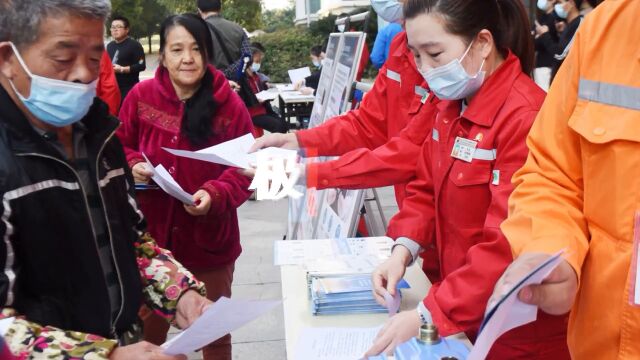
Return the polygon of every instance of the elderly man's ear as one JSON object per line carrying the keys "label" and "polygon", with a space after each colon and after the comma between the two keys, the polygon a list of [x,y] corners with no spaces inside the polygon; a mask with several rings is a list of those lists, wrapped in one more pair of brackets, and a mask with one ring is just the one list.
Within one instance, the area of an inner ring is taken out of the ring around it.
{"label": "elderly man's ear", "polygon": [[0,72],[4,78],[12,80],[16,76],[16,72],[15,68],[18,60],[15,56],[11,46],[11,42],[0,42]]}

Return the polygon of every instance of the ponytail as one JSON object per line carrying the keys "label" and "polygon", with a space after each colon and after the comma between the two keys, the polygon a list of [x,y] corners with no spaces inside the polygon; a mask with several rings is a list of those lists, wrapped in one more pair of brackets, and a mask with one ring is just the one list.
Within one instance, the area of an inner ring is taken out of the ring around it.
{"label": "ponytail", "polygon": [[404,7],[404,19],[412,19],[424,13],[437,13],[443,17],[445,24],[445,29],[452,34],[465,37],[469,43],[481,30],[486,29],[490,31],[494,39],[497,49],[502,52],[504,57],[509,49],[520,59],[522,71],[527,74],[531,74],[534,67],[534,46],[532,37],[530,33],[530,23],[525,9],[521,0],[408,0]]}

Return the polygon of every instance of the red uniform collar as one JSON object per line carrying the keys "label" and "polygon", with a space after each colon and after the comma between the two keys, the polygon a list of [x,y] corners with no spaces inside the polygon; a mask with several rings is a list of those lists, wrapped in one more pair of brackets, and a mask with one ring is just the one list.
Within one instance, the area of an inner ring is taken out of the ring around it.
{"label": "red uniform collar", "polygon": [[[466,109],[463,115],[464,118],[478,125],[489,127],[493,124],[495,118],[509,96],[510,90],[518,77],[522,72],[520,61],[510,50],[505,60],[500,66],[485,82]],[[463,100],[456,100],[454,101],[441,101],[438,106],[441,111],[455,107],[460,109]]]}

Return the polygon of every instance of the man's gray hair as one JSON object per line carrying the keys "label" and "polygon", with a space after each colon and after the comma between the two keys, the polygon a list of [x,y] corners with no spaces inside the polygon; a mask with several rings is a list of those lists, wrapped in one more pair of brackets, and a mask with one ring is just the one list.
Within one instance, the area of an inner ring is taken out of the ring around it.
{"label": "man's gray hair", "polygon": [[106,20],[110,13],[111,9],[111,0],[0,0],[0,41],[11,41],[18,46],[31,44],[36,40],[39,34],[39,28],[44,19],[50,16],[56,16],[71,15],[90,18]]}

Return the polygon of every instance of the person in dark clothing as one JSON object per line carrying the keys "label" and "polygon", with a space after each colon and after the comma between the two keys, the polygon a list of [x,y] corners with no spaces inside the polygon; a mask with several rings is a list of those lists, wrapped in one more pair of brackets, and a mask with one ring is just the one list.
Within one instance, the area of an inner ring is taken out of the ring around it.
{"label": "person in dark clothing", "polygon": [[572,44],[574,36],[582,21],[582,17],[580,11],[583,0],[558,0],[554,7],[554,12],[561,18],[567,20],[567,28],[558,36],[558,40],[554,41],[550,27],[546,25],[541,26],[536,28],[536,42],[540,42],[542,47],[544,47],[553,57],[551,82],[568,54]]}
{"label": "person in dark clothing", "polygon": [[[537,84],[546,91],[548,91],[550,85],[551,73],[554,62],[553,54],[549,52],[545,46],[541,37],[536,37],[535,41],[536,59],[536,65],[534,71],[534,79]],[[541,0],[537,3],[539,11],[535,22],[534,33],[537,33],[539,28],[546,26],[553,41],[558,42],[558,34],[555,27],[555,22],[558,18],[554,10],[554,6],[557,0]]]}
{"label": "person in dark clothing", "polygon": [[121,98],[123,102],[128,93],[139,80],[139,74],[146,69],[146,65],[145,54],[142,45],[137,41],[129,37],[130,25],[128,18],[117,16],[112,19],[111,28],[111,34],[114,40],[107,45],[107,51],[111,60],[121,94]]}
{"label": "person in dark clothing", "polygon": [[251,55],[251,47],[247,35],[241,26],[224,18],[221,14],[222,6],[222,0],[197,0],[197,5],[200,15],[209,25],[210,31],[212,32],[213,54],[210,59],[212,64],[218,69],[222,71],[229,80],[236,81],[240,79],[244,66],[244,58]]}
{"label": "person in dark clothing", "polygon": [[[253,124],[258,127],[273,133],[286,133],[288,130],[288,126],[273,110],[269,102],[265,101],[248,108]],[[258,43],[252,44],[252,60],[246,70],[247,81],[254,95],[262,91],[267,90],[268,86],[262,79],[259,73],[260,68],[265,55],[264,47]]]}
{"label": "person in dark clothing", "polygon": [[313,74],[305,78],[304,81],[301,81],[296,84],[294,84],[294,88],[297,90],[303,87],[311,88],[315,91],[318,87],[323,65],[324,65],[325,53],[322,46],[313,46],[310,51],[310,58],[316,70]]}
{"label": "person in dark clothing", "polygon": [[165,356],[161,347],[144,342],[134,343],[139,339],[138,312],[143,301],[171,323],[183,329],[190,326],[212,302],[206,299],[204,285],[174,259],[170,252],[159,247],[147,232],[146,222],[135,201],[134,181],[124,150],[115,133],[121,122],[109,114],[107,105],[96,97],[96,84],[100,71],[105,21],[111,9],[110,0],[21,0],[0,2],[0,162],[0,238],[4,239],[0,248],[0,260],[4,266],[0,278],[0,319],[6,327],[2,335],[12,353],[21,359],[103,359],[118,360],[141,359],[186,360],[186,356]]}

